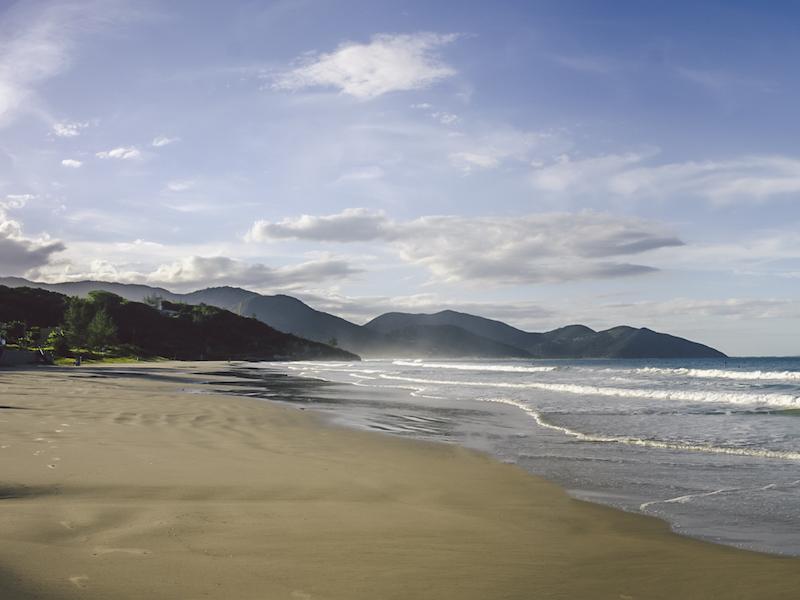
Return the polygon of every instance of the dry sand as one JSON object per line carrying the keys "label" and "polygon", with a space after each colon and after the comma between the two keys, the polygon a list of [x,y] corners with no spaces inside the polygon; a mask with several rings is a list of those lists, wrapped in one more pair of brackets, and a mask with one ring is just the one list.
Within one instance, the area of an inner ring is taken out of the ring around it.
{"label": "dry sand", "polygon": [[427,444],[326,426],[310,413],[237,396],[186,394],[184,377],[219,365],[158,364],[134,369],[141,376],[114,376],[114,368],[44,368],[0,373],[0,598],[173,599],[388,599],[681,598],[797,598],[800,593],[800,560],[766,556],[695,541],[672,534],[663,522],[573,500],[558,487],[477,453],[447,445]]}

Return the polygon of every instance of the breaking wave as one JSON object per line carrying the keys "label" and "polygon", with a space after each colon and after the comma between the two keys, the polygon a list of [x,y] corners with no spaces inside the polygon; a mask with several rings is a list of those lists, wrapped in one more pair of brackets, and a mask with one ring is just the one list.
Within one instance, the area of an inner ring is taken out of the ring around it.
{"label": "breaking wave", "polygon": [[635,370],[644,374],[671,375],[685,377],[720,379],[747,380],[766,380],[789,381],[800,381],[800,371],[739,371],[711,369],[670,368],[648,367]]}
{"label": "breaking wave", "polygon": [[767,394],[725,391],[669,390],[608,387],[561,383],[528,382],[524,383],[469,381],[437,380],[395,376],[380,374],[381,378],[420,384],[486,387],[512,389],[536,389],[582,395],[591,395],[668,400],[687,402],[746,405],[760,405],[787,408],[800,408],[800,396],[789,394]]}
{"label": "breaking wave", "polygon": [[399,366],[403,366],[419,368],[459,370],[464,371],[487,371],[498,372],[527,373],[550,372],[559,369],[555,366],[525,366],[503,365],[484,365],[465,363],[427,363],[419,361],[395,360],[392,364]]}
{"label": "breaking wave", "polygon": [[613,443],[634,446],[686,451],[775,459],[800,461],[800,452],[788,451],[776,451],[764,449],[727,447],[664,441],[623,436],[615,436],[588,434],[562,426],[550,423],[543,418],[540,413],[522,402],[506,398],[479,398],[480,401],[504,404],[516,407],[528,414],[538,425],[544,428],[557,431],[581,441],[601,443]]}

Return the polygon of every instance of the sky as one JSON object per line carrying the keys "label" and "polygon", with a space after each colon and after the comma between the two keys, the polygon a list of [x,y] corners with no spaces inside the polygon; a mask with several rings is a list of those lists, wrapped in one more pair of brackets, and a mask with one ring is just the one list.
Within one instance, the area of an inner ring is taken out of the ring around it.
{"label": "sky", "polygon": [[657,329],[706,343],[732,355],[800,355],[800,120],[797,116],[800,7],[794,2],[525,1],[447,2],[282,0],[213,2],[207,1],[92,0],[0,2],[0,274],[51,282],[93,279],[158,285],[178,292],[229,284],[265,293],[286,293],[360,324],[386,311],[432,312],[449,308],[496,318],[534,332],[580,322],[599,330],[621,324]]}

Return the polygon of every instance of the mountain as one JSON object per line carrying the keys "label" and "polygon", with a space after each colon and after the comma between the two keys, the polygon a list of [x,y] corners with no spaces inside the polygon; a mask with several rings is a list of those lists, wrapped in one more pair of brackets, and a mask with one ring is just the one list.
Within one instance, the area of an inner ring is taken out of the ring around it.
{"label": "mountain", "polygon": [[450,310],[445,310],[434,314],[412,314],[396,312],[385,313],[364,325],[367,329],[386,334],[409,327],[426,326],[455,326],[481,337],[524,350],[529,344],[530,336],[539,334],[531,334],[515,328],[503,322]]}
{"label": "mountain", "polygon": [[282,331],[286,331],[304,337],[327,343],[334,343],[340,347],[347,348],[359,353],[378,354],[385,343],[382,335],[338,317],[312,308],[296,298],[284,295],[263,296],[257,295],[242,301],[240,314],[252,316]]}
{"label": "mountain", "polygon": [[386,313],[367,323],[365,327],[387,335],[412,327],[453,326],[500,343],[515,347],[535,358],[701,358],[724,357],[724,354],[708,346],[645,328],[622,326],[598,332],[584,325],[572,325],[542,333],[525,332],[501,322],[451,310],[430,314]]}
{"label": "mountain", "polygon": [[190,304],[206,304],[223,308],[240,315],[253,317],[280,331],[323,343],[330,342],[358,353],[369,352],[376,355],[386,345],[383,336],[339,317],[312,308],[296,298],[284,295],[263,295],[239,288],[227,286],[208,288],[184,294],[174,293],[163,288],[140,285],[98,281],[86,281],[49,284],[29,281],[23,278],[8,277],[0,279],[0,285],[11,287],[29,286],[73,296],[85,297],[90,292],[96,290],[108,291],[131,301],[141,301],[148,297],[157,296],[165,300]]}
{"label": "mountain", "polygon": [[0,278],[0,283],[10,287],[31,286],[71,295],[86,296],[92,289],[109,291],[129,300],[140,301],[149,296],[158,296],[168,301],[217,306],[241,315],[253,317],[275,329],[321,343],[330,343],[359,354],[373,357],[410,355],[462,357],[579,358],[677,358],[724,357],[722,353],[705,345],[647,329],[622,326],[599,332],[583,325],[571,325],[543,333],[523,331],[500,321],[450,310],[430,314],[386,313],[361,326],[334,315],[314,309],[296,298],[284,295],[263,295],[236,287],[213,287],[185,294],[174,293],[162,288],[110,282],[88,281],[51,284],[31,282],[21,278]]}
{"label": "mountain", "polygon": [[385,345],[382,351],[394,356],[407,355],[433,357],[437,356],[455,358],[480,357],[507,358],[532,358],[529,353],[519,348],[498,342],[475,334],[453,325],[413,325],[391,331],[385,334]]}
{"label": "mountain", "polygon": [[27,287],[47,290],[69,296],[85,297],[92,291],[98,290],[110,292],[128,300],[137,301],[143,301],[146,296],[159,296],[168,300],[179,301],[180,294],[176,294],[162,288],[143,285],[88,280],[84,281],[56,283],[52,284],[32,281],[17,277],[0,277],[0,284],[10,288]]}
{"label": "mountain", "polygon": [[172,358],[183,360],[303,360],[316,359],[353,361],[360,357],[346,351],[279,331],[255,319],[240,316],[224,309],[203,304],[193,305],[163,301],[160,310],[146,304],[127,300],[108,291],[95,291],[86,299],[75,299],[47,290],[22,287],[12,288],[0,285],[0,322],[22,321],[28,327],[65,327],[72,338],[79,339],[73,346],[82,347],[85,340],[91,338],[91,325],[100,312],[110,321],[109,345],[125,349],[126,354]]}

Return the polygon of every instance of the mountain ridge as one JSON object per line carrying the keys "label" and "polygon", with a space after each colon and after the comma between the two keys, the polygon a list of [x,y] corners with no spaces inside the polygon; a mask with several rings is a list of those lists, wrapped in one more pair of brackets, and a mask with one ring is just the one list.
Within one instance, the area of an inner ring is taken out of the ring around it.
{"label": "mountain ridge", "polygon": [[361,355],[373,357],[407,355],[410,351],[420,356],[463,358],[469,357],[520,358],[679,358],[724,357],[723,353],[707,345],[646,328],[619,326],[600,331],[578,324],[569,325],[545,332],[528,332],[498,320],[447,309],[434,313],[387,312],[360,326],[341,317],[315,309],[295,297],[283,294],[265,295],[234,286],[217,286],[186,293],[176,293],[160,287],[89,280],[48,284],[17,277],[0,278],[0,283],[12,287],[29,286],[72,295],[85,296],[90,291],[99,289],[112,292],[132,301],[141,301],[147,296],[159,296],[165,300],[190,304],[208,304],[256,319],[278,330],[322,343],[331,344]]}

